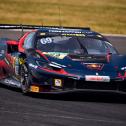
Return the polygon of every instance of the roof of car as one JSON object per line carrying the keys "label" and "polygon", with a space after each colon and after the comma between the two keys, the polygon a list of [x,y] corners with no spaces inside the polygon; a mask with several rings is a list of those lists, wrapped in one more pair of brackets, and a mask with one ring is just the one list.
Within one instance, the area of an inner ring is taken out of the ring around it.
{"label": "roof of car", "polygon": [[84,36],[89,37],[93,37],[100,38],[100,39],[104,38],[101,34],[91,30],[90,28],[86,28],[74,27],[45,27],[38,29],[39,36],[40,35],[44,35],[46,33],[55,35],[70,36],[83,36],[86,37]]}

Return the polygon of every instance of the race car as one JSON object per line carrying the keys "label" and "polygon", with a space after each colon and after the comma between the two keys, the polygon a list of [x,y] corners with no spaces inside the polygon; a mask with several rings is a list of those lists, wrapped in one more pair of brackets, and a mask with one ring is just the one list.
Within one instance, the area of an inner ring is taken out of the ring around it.
{"label": "race car", "polygon": [[125,84],[126,76],[126,56],[120,55],[116,49],[112,45],[104,36],[88,28],[69,27],[47,26],[14,25],[1,25],[0,28],[3,29],[30,29],[22,35],[22,37],[17,40],[11,40],[8,38],[1,38],[0,41],[0,84],[4,84],[9,86],[13,86],[21,89],[23,93],[35,92],[36,93],[61,93],[81,91],[111,91],[124,92],[125,94],[126,88],[126,82]]}

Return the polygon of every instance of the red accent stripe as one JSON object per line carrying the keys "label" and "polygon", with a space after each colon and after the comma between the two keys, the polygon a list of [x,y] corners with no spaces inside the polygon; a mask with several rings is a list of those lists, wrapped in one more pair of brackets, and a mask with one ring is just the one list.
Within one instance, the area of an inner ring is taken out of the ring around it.
{"label": "red accent stripe", "polygon": [[43,51],[37,50],[35,51],[40,54],[42,57],[48,61],[49,61],[47,57],[41,52]]}
{"label": "red accent stripe", "polygon": [[18,45],[19,52],[24,52],[25,50],[23,47],[24,41],[28,34],[32,33],[30,32],[26,33],[19,41],[19,47]]}
{"label": "red accent stripe", "polygon": [[69,76],[78,77],[76,75],[72,74],[70,74],[63,69],[58,70],[56,71],[57,70],[52,70],[40,67],[39,68],[47,72],[52,73],[60,74]]}
{"label": "red accent stripe", "polygon": [[43,70],[47,72],[55,73],[62,74],[66,74],[64,75],[69,74],[67,72],[61,69],[62,70],[55,71],[57,70],[52,70],[44,68],[40,68]]}

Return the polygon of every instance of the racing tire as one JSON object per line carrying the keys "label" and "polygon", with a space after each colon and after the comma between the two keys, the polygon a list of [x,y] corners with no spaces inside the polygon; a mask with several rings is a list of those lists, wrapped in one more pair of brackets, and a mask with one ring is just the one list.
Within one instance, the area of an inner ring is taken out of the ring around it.
{"label": "racing tire", "polygon": [[31,77],[28,69],[26,65],[22,65],[21,68],[21,89],[23,94],[28,94],[29,92],[31,80]]}

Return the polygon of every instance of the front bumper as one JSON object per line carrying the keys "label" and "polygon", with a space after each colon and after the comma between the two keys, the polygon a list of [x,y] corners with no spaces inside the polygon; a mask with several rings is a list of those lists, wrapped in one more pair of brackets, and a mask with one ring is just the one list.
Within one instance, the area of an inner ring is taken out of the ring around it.
{"label": "front bumper", "polygon": [[[85,81],[85,79],[77,80],[69,78],[59,78],[55,77],[57,78],[50,78],[45,82],[39,80],[39,82],[43,82],[41,83],[39,83],[33,82],[31,86],[36,86],[40,89],[37,89],[37,92],[40,93],[55,93],[53,94],[64,93],[75,92],[82,91],[80,92],[85,91],[83,92],[89,91],[106,92],[126,92],[126,86],[125,82],[126,82],[125,80],[122,80],[118,79],[112,80],[109,82],[95,82]],[[60,80],[60,81],[57,85],[55,81],[56,80]],[[34,92],[34,90],[31,91]]]}
{"label": "front bumper", "polygon": [[[103,82],[99,81],[87,81],[84,76],[71,76],[60,74],[54,74],[46,72],[40,71],[35,71],[33,72],[32,73],[33,77],[32,78],[32,82],[30,90],[31,92],[46,93],[60,93],[82,91],[111,91],[109,92],[114,91],[126,92],[126,83],[125,85],[126,80],[122,78],[110,78],[109,82],[108,79],[106,82],[106,77],[109,77],[107,76],[103,76],[101,77],[105,77]],[[96,75],[95,75],[95,76],[100,77]],[[55,83],[60,82],[57,84]],[[94,80],[94,75],[93,77]]]}

